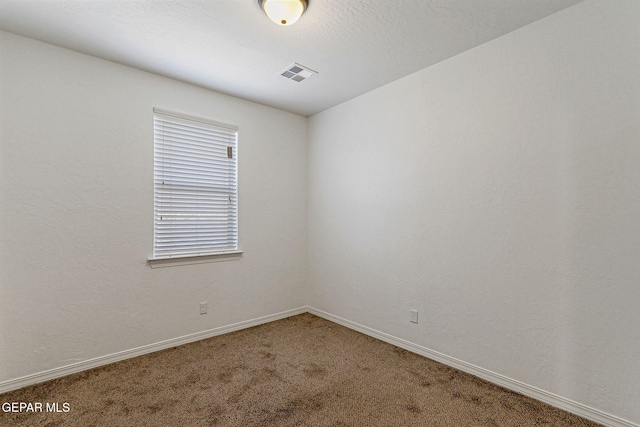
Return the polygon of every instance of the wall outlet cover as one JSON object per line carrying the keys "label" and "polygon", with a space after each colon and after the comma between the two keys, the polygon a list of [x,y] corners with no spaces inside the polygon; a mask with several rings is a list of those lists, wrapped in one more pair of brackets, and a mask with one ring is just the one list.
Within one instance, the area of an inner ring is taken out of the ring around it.
{"label": "wall outlet cover", "polygon": [[411,310],[411,322],[417,324],[418,322],[418,311],[416,310]]}

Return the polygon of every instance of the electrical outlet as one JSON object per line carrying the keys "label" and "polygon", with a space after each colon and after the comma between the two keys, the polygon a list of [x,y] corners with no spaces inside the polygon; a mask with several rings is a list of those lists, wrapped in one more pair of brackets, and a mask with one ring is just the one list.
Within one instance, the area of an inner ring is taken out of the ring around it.
{"label": "electrical outlet", "polygon": [[410,321],[417,324],[418,322],[418,311],[416,310],[411,310],[411,314]]}
{"label": "electrical outlet", "polygon": [[207,314],[208,307],[208,303],[206,302],[201,302],[200,305],[200,315]]}

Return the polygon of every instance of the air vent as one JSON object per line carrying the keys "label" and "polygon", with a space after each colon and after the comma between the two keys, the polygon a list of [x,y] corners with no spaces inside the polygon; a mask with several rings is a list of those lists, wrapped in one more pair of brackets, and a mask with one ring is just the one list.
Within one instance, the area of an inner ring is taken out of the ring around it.
{"label": "air vent", "polygon": [[293,81],[300,82],[318,73],[317,72],[299,64],[293,63],[280,73],[281,75]]}

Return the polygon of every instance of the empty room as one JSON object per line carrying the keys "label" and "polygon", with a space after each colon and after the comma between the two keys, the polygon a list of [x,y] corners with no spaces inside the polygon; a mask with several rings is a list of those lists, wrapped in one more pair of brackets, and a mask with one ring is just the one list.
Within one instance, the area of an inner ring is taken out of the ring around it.
{"label": "empty room", "polygon": [[640,426],[640,0],[0,0],[0,426],[178,425],[197,426]]}

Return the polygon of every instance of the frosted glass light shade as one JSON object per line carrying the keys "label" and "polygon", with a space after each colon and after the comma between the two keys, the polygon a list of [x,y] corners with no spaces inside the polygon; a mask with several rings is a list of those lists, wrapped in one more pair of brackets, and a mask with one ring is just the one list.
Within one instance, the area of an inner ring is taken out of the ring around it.
{"label": "frosted glass light shade", "polygon": [[308,4],[308,0],[258,0],[262,9],[273,22],[279,25],[290,25],[296,22],[305,11]]}

